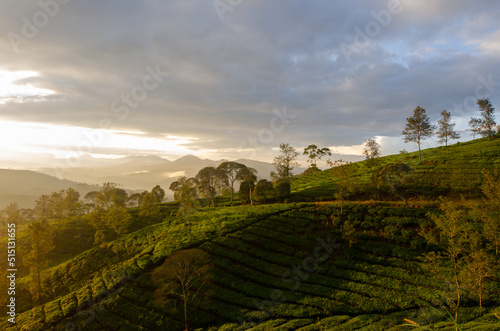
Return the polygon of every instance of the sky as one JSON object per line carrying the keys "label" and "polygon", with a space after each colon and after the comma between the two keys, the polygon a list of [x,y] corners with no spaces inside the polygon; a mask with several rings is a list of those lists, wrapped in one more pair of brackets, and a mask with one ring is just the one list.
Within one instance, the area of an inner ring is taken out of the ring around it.
{"label": "sky", "polygon": [[[494,107],[500,104],[500,8],[498,1],[442,0],[361,0],[357,1],[297,0],[42,0],[32,1],[4,0],[0,3],[0,164],[13,160],[49,164],[52,158],[69,159],[89,154],[95,157],[116,158],[129,155],[157,155],[171,160],[189,154],[212,159],[236,159],[249,158],[271,162],[282,142],[291,144],[300,152],[311,143],[334,151],[333,159],[361,156],[365,139],[377,139],[384,155],[417,150],[416,144],[405,144],[401,135],[405,122],[417,106],[425,108],[432,122],[436,123],[443,109],[449,110],[463,141],[472,139],[466,123],[472,116],[479,117],[477,98],[489,97]],[[427,139],[422,147],[436,146],[436,139]]]}

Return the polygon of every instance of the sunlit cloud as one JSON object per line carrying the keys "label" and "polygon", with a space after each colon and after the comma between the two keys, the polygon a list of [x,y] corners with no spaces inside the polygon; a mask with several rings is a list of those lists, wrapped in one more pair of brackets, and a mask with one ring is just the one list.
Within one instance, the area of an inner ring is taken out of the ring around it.
{"label": "sunlit cloud", "polygon": [[33,78],[38,76],[38,73],[31,71],[10,71],[0,70],[0,103],[3,104],[8,101],[17,100],[18,102],[22,102],[24,98],[31,97],[41,97],[54,94],[54,91],[37,87],[29,82],[29,78]]}

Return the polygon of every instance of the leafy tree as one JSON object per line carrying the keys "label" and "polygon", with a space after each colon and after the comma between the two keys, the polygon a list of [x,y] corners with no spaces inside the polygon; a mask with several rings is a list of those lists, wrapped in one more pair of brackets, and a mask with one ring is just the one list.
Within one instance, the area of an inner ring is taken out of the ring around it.
{"label": "leafy tree", "polygon": [[276,180],[284,179],[288,181],[291,176],[293,175],[292,170],[293,172],[294,167],[299,166],[296,160],[299,154],[292,145],[291,147],[288,143],[281,143],[280,146],[280,155],[274,158],[273,163],[276,171],[271,172],[271,176]]}
{"label": "leafy tree", "polygon": [[215,198],[219,191],[224,187],[228,185],[228,181],[226,175],[222,171],[217,169],[213,167],[206,167],[201,169],[196,176],[199,182],[199,188],[202,193],[205,197],[210,199],[213,208],[215,206]]}
{"label": "leafy tree", "polygon": [[95,210],[93,209],[97,208],[97,199],[98,191],[90,191],[85,195],[84,200],[87,204],[88,205],[91,207],[90,210]]}
{"label": "leafy tree", "polygon": [[245,165],[237,162],[228,161],[221,163],[217,168],[218,171],[220,171],[225,174],[226,177],[229,182],[231,190],[231,202],[233,201],[234,185],[234,181],[239,180],[238,175],[239,171],[247,166],[245,166]]}
{"label": "leafy tree", "polygon": [[169,188],[171,190],[174,192],[174,200],[179,203],[179,213],[186,215],[192,210],[194,210],[196,207],[198,197],[197,192],[198,180],[195,178],[188,178],[184,176],[171,184]]}
{"label": "leafy tree", "polygon": [[245,167],[238,170],[237,178],[241,181],[239,192],[239,199],[244,203],[248,203],[253,204],[253,199],[252,194],[254,187],[255,189],[255,184],[257,180],[257,170],[249,167]]}
{"label": "leafy tree", "polygon": [[343,238],[348,241],[350,249],[352,246],[352,244],[356,243],[358,240],[358,235],[356,231],[356,229],[352,221],[350,220],[346,220],[343,225],[341,229],[341,233]]}
{"label": "leafy tree", "polygon": [[496,125],[494,111],[495,109],[490,102],[489,98],[482,98],[477,101],[477,105],[478,105],[481,112],[482,117],[481,122],[481,130],[478,132],[484,137],[488,137],[491,142],[493,137],[496,133]]}
{"label": "leafy tree", "polygon": [[14,223],[17,225],[23,218],[21,214],[21,211],[17,202],[13,202],[15,203],[11,203],[0,212],[0,213],[3,217],[4,218],[6,223]]}
{"label": "leafy tree", "polygon": [[157,204],[157,200],[153,194],[154,193],[147,193],[143,198],[141,203],[139,215],[139,216],[143,217],[152,218],[159,216],[160,210]]}
{"label": "leafy tree", "polygon": [[128,196],[127,192],[123,189],[117,188],[117,184],[109,182],[105,182],[102,187],[100,191],[97,193],[95,198],[97,206],[105,210],[107,210],[114,206],[124,207]]}
{"label": "leafy tree", "polygon": [[109,182],[105,182],[102,186],[101,190],[97,192],[95,199],[96,200],[96,204],[97,206],[106,210],[110,208],[112,206],[113,202],[114,195],[114,191],[116,188],[116,184],[114,183]]}
{"label": "leafy tree", "polygon": [[95,229],[94,238],[94,244],[98,244],[102,243],[106,241],[106,231],[108,227],[105,218],[105,211],[103,210],[95,209],[90,213],[84,216],[88,223]]}
{"label": "leafy tree", "polygon": [[111,207],[125,207],[125,204],[128,198],[128,194],[124,189],[116,188],[112,191],[112,203]]}
{"label": "leafy tree", "polygon": [[354,165],[349,162],[341,160],[334,161],[328,160],[327,163],[332,169],[332,173],[334,177],[337,177],[336,186],[337,184],[338,189],[334,195],[335,198],[341,202],[341,213],[343,213],[343,209],[344,201],[349,198],[350,194],[355,191],[355,181],[354,176],[355,172]]}
{"label": "leafy tree", "polygon": [[61,219],[64,215],[64,191],[59,191],[61,192],[54,192],[50,195],[49,204],[51,218]]}
{"label": "leafy tree", "polygon": [[151,193],[156,201],[158,203],[162,203],[165,197],[165,191],[159,186],[161,185],[157,185],[152,189]]}
{"label": "leafy tree", "polygon": [[30,284],[29,288],[35,303],[38,303],[42,297],[45,290],[42,285],[42,270],[47,267],[49,262],[48,255],[54,248],[53,239],[53,232],[46,218],[40,221],[35,221],[27,226],[27,234],[30,238],[31,248],[30,252],[26,256],[25,261],[25,265],[30,268]]}
{"label": "leafy tree", "polygon": [[279,181],[275,183],[274,191],[276,192],[274,194],[277,199],[282,202],[286,199],[290,197],[291,193],[291,185],[289,181]]}
{"label": "leafy tree", "polygon": [[375,165],[375,159],[381,156],[381,151],[380,153],[381,145],[374,139],[369,139],[365,140],[365,146],[363,152],[366,158],[369,167],[371,167]]}
{"label": "leafy tree", "polygon": [[254,189],[253,194],[253,198],[256,202],[263,203],[269,202],[274,196],[274,188],[272,182],[269,181],[265,179],[262,179],[257,182],[257,184]]}
{"label": "leafy tree", "polygon": [[407,176],[412,173],[413,169],[406,164],[402,163],[390,163],[383,166],[375,172],[372,176],[371,180],[371,184],[379,191],[387,189],[406,203],[407,207],[408,205],[407,199],[401,192]]}
{"label": "leafy tree", "polygon": [[132,194],[128,197],[126,202],[128,206],[135,207],[140,206],[141,202],[141,193],[135,193],[133,194]]}
{"label": "leafy tree", "polygon": [[105,221],[110,228],[116,233],[116,237],[117,239],[126,232],[131,223],[131,216],[124,207],[113,207],[107,211],[105,217]]}
{"label": "leafy tree", "polygon": [[152,273],[151,278],[158,287],[154,293],[156,300],[160,305],[165,306],[171,301],[175,301],[176,297],[181,299],[183,303],[185,330],[189,331],[190,328],[188,314],[188,304],[194,302],[202,302],[201,297],[207,298],[211,293],[207,290],[207,286],[212,282],[213,278],[210,273],[212,267],[208,253],[200,249],[189,249],[187,250],[181,250],[174,253],[166,259],[164,263]]}
{"label": "leafy tree", "polygon": [[41,220],[50,218],[52,215],[52,211],[50,201],[50,197],[47,195],[41,195],[35,202],[34,213],[36,218]]}
{"label": "leafy tree", "polygon": [[470,221],[467,211],[459,208],[452,202],[445,202],[440,205],[444,215],[432,216],[436,227],[437,233],[423,233],[429,243],[437,245],[442,249],[437,252],[431,252],[426,254],[423,267],[437,277],[450,284],[452,296],[445,296],[455,308],[455,322],[458,322],[458,310],[463,296],[466,290],[466,282],[464,281],[463,272],[467,269],[468,256],[475,247],[473,246],[475,242],[471,237],[474,232],[474,228]]}
{"label": "leafy tree", "polygon": [[476,134],[480,133],[481,131],[481,119],[475,118],[471,118],[469,122],[468,122],[470,129],[469,129],[473,134],[473,139],[475,139]]}
{"label": "leafy tree", "polygon": [[477,250],[471,252],[460,276],[465,288],[470,292],[478,296],[480,308],[482,308],[483,299],[488,296],[488,292],[485,291],[485,284],[495,278],[497,271],[497,262],[487,254],[487,252],[483,250]]}
{"label": "leafy tree", "polygon": [[402,133],[405,137],[405,143],[409,142],[413,142],[417,143],[419,152],[419,158],[421,161],[421,144],[422,140],[431,136],[434,129],[434,126],[430,124],[430,120],[426,113],[425,109],[417,106],[414,111],[413,116],[406,118],[406,126]]}
{"label": "leafy tree", "polygon": [[317,168],[317,161],[319,161],[322,157],[326,155],[331,156],[332,154],[329,148],[325,147],[326,148],[318,148],[316,145],[312,144],[307,147],[303,150],[303,155],[308,155],[308,159],[307,161],[310,165],[311,168]]}
{"label": "leafy tree", "polygon": [[455,124],[450,122],[451,114],[451,113],[446,110],[442,110],[441,114],[442,118],[438,121],[438,126],[437,137],[439,138],[439,142],[441,143],[445,143],[445,146],[447,146],[449,140],[455,140],[460,138],[460,135],[456,132],[454,130]]}
{"label": "leafy tree", "polygon": [[72,217],[81,214],[83,206],[79,199],[80,199],[80,193],[72,188],[68,188],[65,192],[64,197],[62,203],[64,207],[63,209],[66,217]]}

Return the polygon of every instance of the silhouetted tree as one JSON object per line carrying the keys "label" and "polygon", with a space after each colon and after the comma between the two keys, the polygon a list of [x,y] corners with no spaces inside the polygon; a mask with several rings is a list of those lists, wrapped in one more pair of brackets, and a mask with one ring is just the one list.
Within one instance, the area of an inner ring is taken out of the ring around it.
{"label": "silhouetted tree", "polygon": [[241,169],[246,167],[245,165],[237,162],[228,161],[221,163],[217,168],[218,171],[220,171],[225,174],[230,185],[231,191],[231,203],[233,200],[234,186],[234,182],[239,179],[238,178],[238,174],[240,170]]}
{"label": "silhouetted tree", "polygon": [[208,253],[200,249],[189,249],[187,250],[181,250],[174,253],[166,259],[164,263],[152,273],[151,278],[158,287],[154,294],[158,303],[164,306],[170,301],[172,297],[178,297],[183,301],[185,330],[189,331],[188,304],[194,302],[201,302],[202,297],[207,298],[211,294],[207,289],[207,285],[211,283],[213,278],[210,273],[212,267]]}
{"label": "silhouetted tree", "polygon": [[222,171],[217,169],[213,167],[206,167],[201,169],[196,176],[199,182],[199,188],[202,193],[205,197],[210,199],[212,206],[215,207],[215,198],[222,188],[228,185],[228,181],[226,175]]}

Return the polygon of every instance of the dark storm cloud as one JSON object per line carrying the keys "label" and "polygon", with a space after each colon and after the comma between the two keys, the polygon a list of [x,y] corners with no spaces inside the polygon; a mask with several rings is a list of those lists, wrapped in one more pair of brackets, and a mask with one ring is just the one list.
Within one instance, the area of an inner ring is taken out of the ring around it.
{"label": "dark storm cloud", "polygon": [[[297,116],[280,132],[275,132],[270,148],[287,139],[303,146],[310,143],[322,145],[357,145],[376,135],[398,136],[404,120],[418,104],[425,107],[434,120],[443,108],[464,116],[472,115],[463,106],[464,99],[474,94],[481,77],[500,81],[499,48],[486,48],[498,26],[499,8],[494,1],[400,1],[401,11],[391,16],[386,26],[378,22],[380,30],[347,59],[341,45],[356,46],[359,31],[367,34],[366,28],[378,23],[373,14],[389,9],[393,1],[243,1],[220,19],[211,1],[163,0],[61,1],[56,14],[32,37],[17,45],[20,51],[15,53],[9,32],[23,37],[23,25],[42,9],[37,1],[22,2],[7,0],[0,3],[0,27],[4,37],[0,42],[0,63],[3,70],[31,70],[39,73],[29,83],[56,92],[37,102],[0,104],[0,116],[18,120],[68,124],[96,128],[103,119],[112,119],[113,128],[141,131],[152,137],[173,136],[197,137],[192,148],[237,148],[241,143],[267,129],[276,109],[286,108]],[[127,113],[116,111],[116,100],[132,95],[135,87],[144,86],[144,78],[157,68],[168,73],[155,88],[147,89],[147,97],[132,100],[135,106],[125,106]],[[499,103],[498,93],[489,93],[494,105]],[[42,0],[42,4],[59,3],[54,0]]]}

